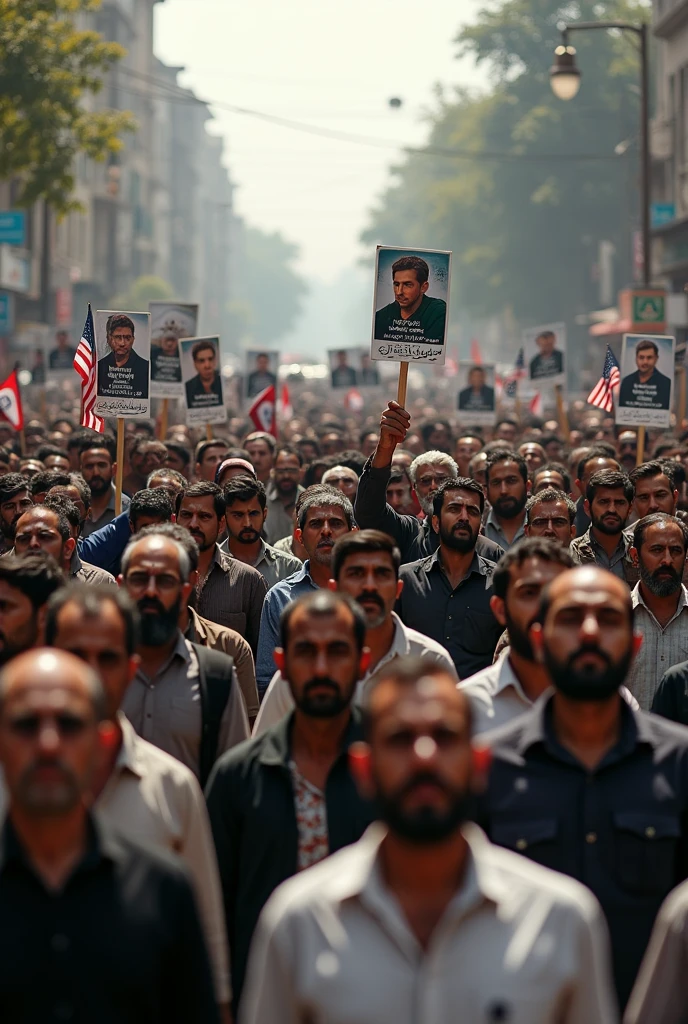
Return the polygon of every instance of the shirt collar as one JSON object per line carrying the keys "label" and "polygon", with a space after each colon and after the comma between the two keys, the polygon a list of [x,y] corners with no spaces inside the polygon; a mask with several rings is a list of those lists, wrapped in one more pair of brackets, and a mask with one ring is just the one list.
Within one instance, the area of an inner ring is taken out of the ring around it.
{"label": "shirt collar", "polygon": [[[622,529],[617,546],[612,556],[612,558],[615,555],[622,550],[625,557],[628,546],[628,541]],[[592,534],[592,526],[587,530],[588,541],[593,550],[601,551],[604,550]]]}
{"label": "shirt collar", "polygon": [[[86,850],[78,865],[76,865],[71,874],[83,869],[96,866],[103,859],[114,861],[121,849],[115,834],[110,831],[97,816],[87,812],[86,818],[87,832]],[[40,879],[27,857],[26,852],[13,826],[9,813],[0,832],[0,873],[11,863],[23,864],[33,875]]]}
{"label": "shirt collar", "polygon": [[73,554],[70,560],[70,564],[69,568],[70,576],[75,576],[83,566],[83,564],[75,547]]}
{"label": "shirt collar", "polygon": [[[531,712],[527,712],[523,719],[524,724],[518,745],[518,751],[523,757],[529,748],[537,744],[545,745],[549,753],[560,759],[571,761],[575,760],[571,754],[559,744],[553,729],[553,701],[556,695],[549,689],[535,703]],[[653,742],[653,732],[646,717],[633,711],[624,699],[620,698],[620,731],[618,743],[604,757],[602,764],[610,757],[617,759],[630,753],[640,744]]]}
{"label": "shirt collar", "polygon": [[[505,536],[502,528],[496,518],[494,511],[494,507],[490,505],[490,509],[485,522],[485,527],[490,526],[502,536]],[[513,543],[522,534],[524,533],[524,528],[525,520],[524,518],[512,542]]]}
{"label": "shirt collar", "polygon": [[510,687],[514,689],[525,704],[532,705],[533,701],[527,696],[513,669],[509,656],[508,651],[504,651],[494,667],[496,670],[496,687],[494,691],[495,696]]}
{"label": "shirt collar", "polygon": [[[295,713],[292,711],[263,734],[264,738],[258,759],[264,765],[288,767],[291,755],[291,735]],[[342,752],[347,750],[352,743],[363,739],[360,710],[352,704],[349,721],[343,737]]]}
{"label": "shirt collar", "polygon": [[122,711],[118,711],[117,718],[122,734],[122,743],[113,769],[119,774],[127,771],[140,778],[143,776],[142,761],[140,754],[140,740],[133,727]]}
{"label": "shirt collar", "polygon": [[[643,598],[640,587],[640,582],[638,582],[631,592],[631,597],[633,610],[635,610],[639,605],[643,607],[652,618],[657,621],[651,610],[647,605]],[[676,619],[688,605],[688,591],[685,585],[681,584],[679,599],[675,613],[669,621],[663,628],[666,629],[668,625]]]}
{"label": "shirt collar", "polygon": [[[486,562],[474,550],[474,555],[465,578],[466,579],[476,572],[483,576],[488,576],[488,567]],[[436,568],[438,572],[443,572],[440,556],[442,547],[438,547],[434,552],[421,561],[422,567],[429,572]]]}

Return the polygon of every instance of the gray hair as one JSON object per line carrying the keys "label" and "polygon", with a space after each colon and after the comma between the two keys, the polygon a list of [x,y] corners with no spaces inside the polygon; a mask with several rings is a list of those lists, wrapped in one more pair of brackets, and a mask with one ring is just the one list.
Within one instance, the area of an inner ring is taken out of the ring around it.
{"label": "gray hair", "polygon": [[[162,534],[157,530],[151,530],[151,534],[160,535],[174,545],[178,555],[179,571],[183,582],[188,582],[189,576],[191,572],[191,560],[187,552],[180,542],[172,537]],[[131,538],[126,547],[121,559],[121,574],[126,577],[131,560],[134,547],[143,539],[137,534]]]}
{"label": "gray hair", "polygon": [[408,469],[408,473],[412,484],[415,487],[418,470],[421,465],[440,465],[449,470],[450,476],[452,479],[459,476],[459,472],[457,464],[451,456],[438,450],[431,450],[416,457],[411,463]]}
{"label": "gray hair", "polygon": [[351,502],[342,492],[331,486],[321,484],[308,489],[307,495],[302,495],[303,499],[298,509],[298,527],[303,530],[308,513],[312,508],[330,506],[340,508],[344,514],[349,529],[353,528],[355,524],[353,507]]}

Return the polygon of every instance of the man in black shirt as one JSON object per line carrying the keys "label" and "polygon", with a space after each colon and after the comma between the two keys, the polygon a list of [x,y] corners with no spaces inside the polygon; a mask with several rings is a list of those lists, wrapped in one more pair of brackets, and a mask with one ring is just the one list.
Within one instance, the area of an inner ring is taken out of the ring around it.
{"label": "man in black shirt", "polygon": [[117,737],[105,722],[105,700],[99,680],[82,661],[63,651],[42,648],[18,656],[0,675],[0,760],[9,797],[8,815],[0,839],[0,1018],[8,1024],[38,1024],[69,1020],[117,1024],[215,1024],[218,1020],[209,964],[190,882],[178,859],[143,847],[110,831],[86,810],[87,795],[103,783],[97,777],[103,752]]}
{"label": "man in black shirt", "polygon": [[564,371],[564,362],[563,353],[556,349],[556,334],[549,329],[539,334],[536,339],[536,344],[540,352],[529,362],[530,380],[537,380],[561,375]]}
{"label": "man in black shirt", "polygon": [[543,594],[538,621],[531,627],[530,638],[553,683],[554,692],[517,720],[481,737],[492,748],[493,760],[482,812],[477,816],[494,841],[585,883],[600,901],[610,929],[615,983],[621,1006],[626,1003],[663,898],[688,875],[688,731],[653,715],[631,709],[618,692],[642,640],[634,631],[630,593],[625,583],[599,567],[590,564],[558,575]]}
{"label": "man in black shirt", "polygon": [[98,394],[107,397],[131,399],[148,399],[149,383],[149,361],[141,356],[134,350],[135,338],[135,326],[130,317],[125,314],[114,314],[108,318],[106,325],[106,335],[110,353],[98,360]]}
{"label": "man in black shirt", "polygon": [[627,407],[652,410],[669,410],[672,379],[656,369],[659,355],[657,343],[649,339],[644,339],[638,343],[635,349],[636,372],[628,375],[622,379],[619,396],[619,405]]}
{"label": "man in black shirt", "polygon": [[459,392],[458,401],[458,410],[469,412],[490,412],[494,410],[495,404],[495,397],[494,388],[487,386],[485,371],[482,366],[473,366],[469,372],[468,377],[468,386]]}
{"label": "man in black shirt", "polygon": [[396,610],[404,624],[438,641],[450,653],[460,679],[468,677],[491,664],[502,628],[497,622],[491,608],[493,562],[479,555],[476,548],[485,499],[481,486],[469,478],[458,478],[445,481],[435,493],[432,528],[439,536],[439,547],[433,555],[401,567],[400,574],[404,587],[397,602]]}
{"label": "man in black shirt", "polygon": [[185,383],[187,409],[192,409],[212,407],[222,405],[223,400],[221,379],[217,367],[217,351],[215,343],[210,340],[202,340],[193,345],[192,354],[196,375]]}

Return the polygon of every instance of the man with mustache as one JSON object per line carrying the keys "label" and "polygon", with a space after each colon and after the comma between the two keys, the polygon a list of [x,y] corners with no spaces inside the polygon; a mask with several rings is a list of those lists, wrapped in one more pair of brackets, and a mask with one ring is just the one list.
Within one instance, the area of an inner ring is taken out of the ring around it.
{"label": "man with mustache", "polygon": [[616,991],[622,1008],[628,998],[662,900],[688,873],[688,732],[654,715],[630,708],[619,692],[643,640],[634,629],[631,596],[626,584],[598,566],[587,565],[560,574],[543,592],[538,620],[530,629],[530,640],[555,689],[514,722],[483,736],[494,755],[487,789],[477,819],[495,842],[583,882],[599,898],[610,929]]}
{"label": "man with mustache", "polygon": [[2,548],[0,555],[13,549],[16,532],[16,524],[23,513],[33,506],[29,482],[25,476],[19,473],[8,473],[0,478],[0,532],[2,536]]}
{"label": "man with mustache", "polygon": [[[262,735],[219,759],[207,788],[207,801],[215,840],[223,892],[230,953],[234,1010],[240,999],[251,938],[262,907],[278,884],[360,837],[371,818],[371,809],[357,793],[349,768],[348,751],[352,743],[362,738],[359,711],[351,706],[358,679],[366,670],[370,654],[364,646],[366,623],[361,609],[351,599],[323,588],[289,603],[280,619],[281,639],[274,658],[291,691],[295,706],[291,714]],[[271,985],[274,979],[267,976],[264,983]]]}
{"label": "man with mustache", "polygon": [[102,1021],[111,1024],[216,1024],[218,1019],[210,968],[190,879],[173,858],[115,832],[88,810],[97,775],[116,742],[116,733],[106,718],[106,702],[101,683],[91,668],[70,653],[46,648],[23,653],[0,673],[0,761],[9,804],[0,842],[0,946],[6,954],[0,959],[0,1000],[3,1022]]}
{"label": "man with mustache", "polygon": [[584,508],[591,520],[591,524],[585,533],[571,542],[570,550],[575,563],[583,565],[593,563],[609,571],[632,587],[637,579],[637,572],[630,553],[631,543],[624,530],[633,497],[633,486],[626,474],[615,470],[604,470],[592,475],[586,487]]}
{"label": "man with mustache", "polygon": [[227,529],[227,538],[220,546],[220,550],[227,552],[236,559],[257,569],[263,577],[268,588],[301,569],[301,561],[291,554],[276,549],[262,540],[262,533],[268,513],[266,491],[261,481],[245,476],[240,476],[229,481],[224,488],[225,518]]}
{"label": "man with mustache", "polygon": [[404,584],[395,609],[405,625],[430,637],[446,648],[452,658],[459,678],[465,678],[491,664],[501,629],[491,609],[492,579],[495,564],[479,554],[476,547],[485,500],[483,489],[468,477],[445,481],[434,494],[432,528],[439,536],[439,546],[433,555],[402,566],[400,576]]}
{"label": "man with mustache", "polygon": [[[358,683],[355,698],[356,703],[363,704],[377,677],[394,659],[408,656],[423,657],[440,664],[451,675],[456,675],[453,663],[447,651],[437,642],[405,625],[393,610],[404,584],[399,578],[400,554],[392,539],[381,531],[365,530],[347,533],[336,542],[333,552],[329,588],[349,595],[361,608],[366,618],[366,646],[370,651],[370,661],[367,673]],[[264,732],[292,710],[293,699],[286,681],[278,671],[273,677],[263,700],[254,728],[254,736]]]}
{"label": "man with mustache", "polygon": [[[84,524],[82,535],[87,537],[115,518],[115,487],[113,481],[117,470],[116,457],[116,442],[111,436],[99,435],[101,437],[85,439],[79,447],[79,468],[91,491],[91,505],[89,518]],[[122,511],[126,511],[130,502],[129,496],[122,493]]]}
{"label": "man with mustache", "polygon": [[567,550],[575,534],[575,521],[576,506],[570,497],[562,491],[553,487],[549,487],[531,496],[525,505],[525,533],[527,537],[541,537],[552,540]]}
{"label": "man with mustache", "polygon": [[189,578],[191,569],[189,557],[180,544],[168,537],[153,535],[131,541],[122,557],[122,574],[118,580],[137,606],[141,622],[140,638],[137,647],[139,666],[120,707],[139,735],[187,765],[204,785],[216,757],[249,736],[248,719],[231,658],[203,649],[185,639],[178,625],[182,608],[189,600],[192,588]]}
{"label": "man with mustache", "polygon": [[524,535],[525,507],[530,487],[527,462],[523,456],[507,449],[497,449],[489,453],[486,464],[487,498],[491,506],[484,528],[486,537],[506,550]]}
{"label": "man with mustache", "polygon": [[635,628],[643,635],[643,645],[628,676],[628,685],[643,710],[650,710],[661,679],[666,671],[685,659],[688,630],[688,591],[682,581],[685,566],[688,541],[688,527],[672,516],[660,512],[644,517],[635,524],[631,552],[639,567],[640,579],[632,592]]}
{"label": "man with mustache", "polygon": [[424,659],[404,658],[389,665],[372,690],[365,720],[367,742],[352,747],[351,760],[360,791],[374,800],[377,821],[358,842],[279,888],[259,921],[250,959],[242,1011],[244,1024],[284,1024],[308,1020],[340,1024],[445,1024],[454,1021],[524,1024],[613,1024],[615,1017],[608,968],[608,945],[599,905],[584,887],[492,845],[470,821],[475,794],[483,784],[489,756],[471,746],[471,708],[450,674]]}

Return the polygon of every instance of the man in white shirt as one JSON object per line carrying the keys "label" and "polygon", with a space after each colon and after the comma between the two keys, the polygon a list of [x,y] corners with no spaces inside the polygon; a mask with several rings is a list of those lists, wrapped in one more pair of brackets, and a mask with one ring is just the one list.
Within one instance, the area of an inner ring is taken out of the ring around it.
{"label": "man in white shirt", "polygon": [[468,825],[473,794],[488,763],[470,747],[470,705],[445,669],[423,659],[401,659],[390,664],[375,683],[367,709],[367,743],[355,744],[349,755],[362,793],[375,798],[382,824],[373,824],[359,841],[279,887],[265,907],[254,936],[241,1011],[243,1024],[289,1024],[305,1020],[365,1024],[444,1024],[455,1019],[516,1024],[613,1024],[617,1017],[610,979],[608,941],[600,907],[589,891],[580,884],[491,845],[478,827]]}
{"label": "man in white shirt", "polygon": [[[456,672],[450,655],[438,642],[406,626],[392,610],[403,588],[403,581],[399,581],[400,552],[389,535],[377,530],[364,530],[346,534],[337,541],[333,550],[331,589],[345,592],[360,605],[366,617],[367,626],[365,643],[372,653],[367,674],[359,681],[354,701],[361,704],[377,676],[393,659],[410,655],[424,657],[440,664],[456,679]],[[291,711],[294,705],[288,684],[277,671],[270,683],[254,726],[253,735],[260,735]]]}

